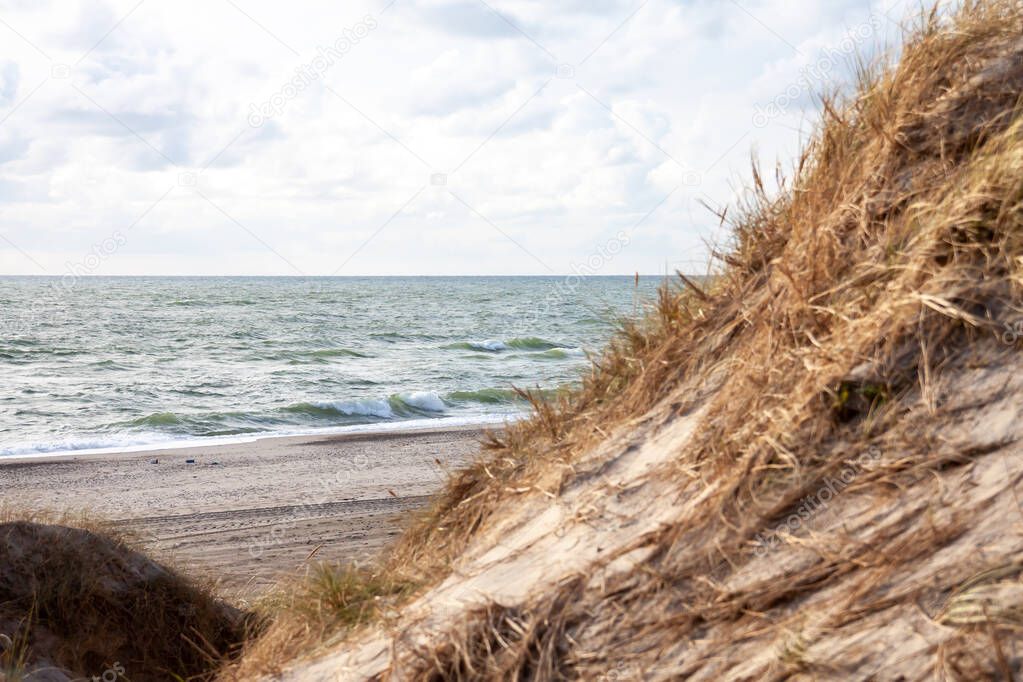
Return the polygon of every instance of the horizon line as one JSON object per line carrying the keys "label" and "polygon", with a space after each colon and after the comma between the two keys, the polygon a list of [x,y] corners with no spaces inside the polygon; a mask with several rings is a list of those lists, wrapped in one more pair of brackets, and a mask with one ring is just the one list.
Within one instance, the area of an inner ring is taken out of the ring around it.
{"label": "horizon line", "polygon": [[[583,278],[615,278],[620,277],[633,278],[637,276],[644,278],[669,276],[665,273],[626,273],[604,274],[559,273],[551,274],[416,274],[372,275],[268,275],[236,274],[232,275],[194,274],[171,275],[161,274],[103,274],[75,275],[68,273],[59,275],[43,274],[0,274],[0,278],[60,279],[70,276],[76,279],[147,278],[176,278],[180,279],[217,278],[313,279],[400,278],[550,278],[578,277]],[[706,275],[685,274],[689,277],[701,277]]]}

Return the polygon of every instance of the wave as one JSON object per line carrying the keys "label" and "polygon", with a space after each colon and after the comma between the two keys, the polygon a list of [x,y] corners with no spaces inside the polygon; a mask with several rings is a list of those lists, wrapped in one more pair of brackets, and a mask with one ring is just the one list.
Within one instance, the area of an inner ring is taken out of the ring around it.
{"label": "wave", "polygon": [[[163,412],[150,414],[131,420],[112,423],[105,426],[104,431],[117,435],[160,433],[177,437],[206,437],[250,434],[306,425],[327,423],[341,425],[438,417],[462,414],[473,405],[502,406],[522,406],[525,400],[510,388],[485,388],[476,390],[454,391],[444,396],[432,391],[418,391],[398,393],[382,398],[354,398],[331,400],[311,400],[261,412],[239,412],[235,411],[187,413]],[[508,412],[507,408],[498,412]]]}
{"label": "wave", "polygon": [[[489,423],[508,418],[522,411],[523,401],[512,389],[491,388],[471,391],[455,391],[444,396],[432,391],[416,391],[397,393],[384,398],[309,401],[263,412],[160,412],[105,425],[97,433],[55,438],[51,441],[15,443],[0,447],[0,457],[82,451],[154,449],[160,446],[179,448],[184,441],[197,445],[220,442],[225,439],[254,438],[293,434],[303,429],[358,428],[391,423],[398,425],[449,421],[453,423]],[[492,409],[477,407],[473,410],[472,405],[488,406]]]}
{"label": "wave", "polygon": [[504,342],[495,340],[488,340],[486,341],[475,341],[456,343],[445,346],[446,349],[468,350],[490,352],[497,352],[510,349]]}
{"label": "wave", "polygon": [[566,359],[578,357],[585,357],[585,351],[580,348],[554,348],[532,356],[541,359]]}
{"label": "wave", "polygon": [[460,403],[503,404],[510,404],[523,402],[522,398],[512,389],[488,388],[472,391],[456,391],[451,393],[446,396],[449,401]]}
{"label": "wave", "polygon": [[97,369],[113,371],[130,371],[131,368],[121,363],[111,360],[105,360],[92,363],[90,367]]}
{"label": "wave", "polygon": [[242,432],[218,435],[210,437],[175,436],[164,433],[118,434],[74,437],[42,442],[23,442],[0,448],[0,458],[8,457],[13,458],[61,455],[110,454],[218,446],[254,442],[266,438],[306,436],[347,433],[385,433],[394,428],[411,431],[436,428],[438,423],[453,426],[473,425],[494,426],[516,419],[514,415],[466,415],[460,416],[409,419],[394,423],[388,422],[361,423]]}
{"label": "wave", "polygon": [[401,402],[414,408],[430,412],[442,412],[446,411],[447,407],[445,403],[436,393],[430,392],[417,392],[409,394],[402,394],[397,397]]}
{"label": "wave", "polygon": [[120,435],[104,435],[72,437],[43,442],[31,442],[17,443],[7,447],[0,448],[0,457],[9,457],[23,455],[44,454],[111,449],[131,449],[149,446],[159,443],[174,443],[173,439],[168,440],[168,436],[164,434],[142,434],[134,435],[122,434]]}
{"label": "wave", "polygon": [[345,348],[337,348],[333,349],[328,349],[313,351],[305,353],[301,353],[300,355],[306,355],[310,357],[321,358],[344,357],[357,357],[362,358],[369,357],[368,355],[357,351]]}
{"label": "wave", "polygon": [[328,364],[332,359],[343,358],[367,358],[372,356],[361,352],[346,348],[334,348],[310,351],[288,352],[276,357],[272,357],[268,359],[288,359],[288,365],[315,364]]}
{"label": "wave", "polygon": [[401,334],[394,332],[387,332],[385,333],[373,333],[369,334],[370,337],[380,339],[386,342],[391,343],[406,339],[407,337]]}
{"label": "wave", "polygon": [[565,344],[551,341],[538,337],[522,337],[505,340],[490,340],[461,342],[447,345],[443,348],[450,349],[470,350],[488,352],[499,352],[511,350],[518,350],[530,352],[545,351],[556,349],[567,349],[572,347]]}
{"label": "wave", "polygon": [[133,433],[157,433],[179,437],[197,437],[202,438],[257,433],[282,424],[280,420],[268,419],[259,415],[240,412],[213,412],[181,415],[169,412],[151,414],[134,420],[112,424],[105,427],[116,434]]}
{"label": "wave", "polygon": [[572,346],[546,340],[538,337],[526,337],[513,339],[507,342],[508,346],[515,349],[526,350],[547,350],[559,348],[569,348]]}
{"label": "wave", "polygon": [[[73,357],[88,354],[83,351],[69,348],[53,347],[48,348],[38,347],[41,344],[20,344],[15,341],[7,340],[7,346],[0,346],[0,352],[11,356],[25,359],[30,361],[45,360],[51,357]],[[18,348],[13,348],[10,346],[24,346],[28,350],[22,350]]]}
{"label": "wave", "polygon": [[284,408],[285,412],[319,418],[342,416],[351,417],[367,417],[379,419],[394,419],[421,416],[432,416],[446,412],[448,406],[440,396],[433,392],[425,391],[393,395],[386,399],[373,399],[326,401],[304,402]]}
{"label": "wave", "polygon": [[4,341],[7,345],[11,346],[32,347],[40,346],[42,344],[38,341],[27,339],[9,338]]}
{"label": "wave", "polygon": [[200,443],[231,437],[255,437],[286,434],[296,429],[345,428],[392,422],[396,424],[463,419],[492,420],[520,413],[524,402],[511,388],[487,388],[476,390],[452,392],[443,396],[433,391],[413,391],[397,393],[383,398],[312,400],[283,407],[247,412],[227,411],[191,412],[158,412],[123,421],[108,423],[92,434],[83,434],[41,442],[6,444],[0,448],[0,456],[34,453],[44,454],[87,450],[145,448],[158,443],[170,444],[188,440]]}
{"label": "wave", "polygon": [[304,402],[289,406],[283,410],[292,414],[315,417],[330,417],[338,415],[372,417],[384,419],[389,419],[395,417],[388,400],[354,400],[352,401],[326,401]]}
{"label": "wave", "polygon": [[153,414],[128,422],[131,427],[141,427],[160,428],[174,426],[179,426],[184,423],[182,419],[173,413],[166,412]]}

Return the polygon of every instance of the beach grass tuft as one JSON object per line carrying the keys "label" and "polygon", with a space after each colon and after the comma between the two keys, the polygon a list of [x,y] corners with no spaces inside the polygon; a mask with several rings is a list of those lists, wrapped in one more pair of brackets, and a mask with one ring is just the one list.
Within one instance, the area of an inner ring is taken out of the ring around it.
{"label": "beach grass tuft", "polygon": [[255,676],[280,674],[284,663],[321,652],[352,630],[368,623],[381,623],[396,618],[399,609],[415,592],[417,585],[386,572],[356,565],[320,562],[311,565],[301,574],[285,580],[256,604],[255,612],[265,625],[265,630],[257,637],[252,637],[239,663],[225,667],[221,676],[226,679],[248,679]]}
{"label": "beach grass tuft", "polygon": [[143,555],[134,540],[89,517],[38,513],[29,514],[2,508],[0,520],[0,677],[15,680],[45,675],[48,669],[67,671],[77,677],[132,680],[211,679],[227,660],[236,653],[246,634],[247,615],[222,602],[213,594],[213,586],[184,575]]}

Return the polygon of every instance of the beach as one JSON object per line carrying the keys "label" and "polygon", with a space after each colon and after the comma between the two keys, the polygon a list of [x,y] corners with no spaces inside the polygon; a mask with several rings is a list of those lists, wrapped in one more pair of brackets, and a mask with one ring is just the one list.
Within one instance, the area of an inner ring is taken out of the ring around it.
{"label": "beach", "polygon": [[465,464],[478,452],[481,426],[467,426],[334,435],[268,438],[252,442],[163,450],[85,455],[53,455],[31,458],[0,458],[0,483],[4,504],[15,509],[89,515],[133,536],[149,552],[190,575],[218,581],[221,593],[242,600],[257,598],[282,577],[303,570],[310,560],[371,561],[388,541],[400,533],[411,513],[424,507],[443,484],[447,472]]}

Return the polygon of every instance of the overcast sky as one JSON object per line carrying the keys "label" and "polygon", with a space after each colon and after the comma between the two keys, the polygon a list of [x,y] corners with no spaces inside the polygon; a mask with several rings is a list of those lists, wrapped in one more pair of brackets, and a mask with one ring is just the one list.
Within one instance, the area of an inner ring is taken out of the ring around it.
{"label": "overcast sky", "polygon": [[789,164],[816,115],[812,93],[847,71],[850,48],[871,52],[906,18],[902,0],[832,0],[406,0],[382,1],[156,0],[101,2],[0,0],[0,274],[247,274],[264,275],[553,274],[581,270],[602,274],[662,272],[668,266],[698,272],[707,256],[705,244],[724,238],[702,201],[715,206],[733,202],[754,150],[766,165]]}

